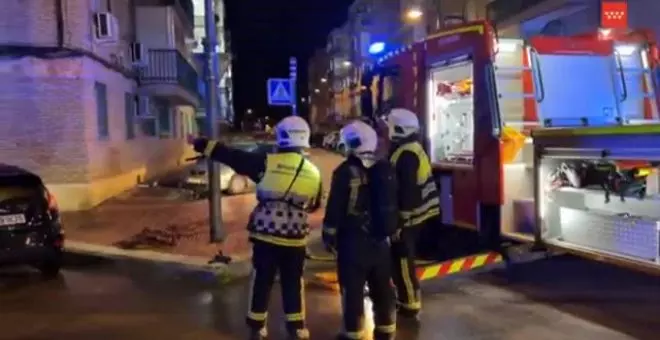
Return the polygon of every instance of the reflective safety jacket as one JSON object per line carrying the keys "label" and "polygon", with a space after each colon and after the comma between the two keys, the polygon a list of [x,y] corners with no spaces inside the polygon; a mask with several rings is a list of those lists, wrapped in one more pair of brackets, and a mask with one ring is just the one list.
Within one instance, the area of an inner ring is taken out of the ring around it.
{"label": "reflective safety jacket", "polygon": [[408,141],[398,146],[392,153],[390,157],[390,162],[396,169],[399,192],[399,208],[402,227],[410,227],[419,225],[440,214],[440,206],[439,193],[436,184],[432,175],[432,168],[428,157],[421,144],[416,141]]}
{"label": "reflective safety jacket", "polygon": [[305,246],[309,232],[307,207],[312,202],[320,199],[321,191],[321,178],[319,169],[302,155],[298,150],[290,149],[282,149],[275,153],[265,154],[244,151],[227,147],[214,141],[208,141],[207,145],[195,145],[195,150],[203,150],[204,155],[216,161],[226,164],[238,173],[250,177],[257,185],[257,197],[258,203],[251,214],[248,228],[251,240],[257,240],[281,246]]}
{"label": "reflective safety jacket", "polygon": [[287,152],[267,155],[265,173],[257,185],[257,198],[259,202],[252,215],[250,229],[252,238],[284,246],[304,246],[309,232],[305,207],[318,196],[321,184],[321,177],[318,168],[299,153]]}
{"label": "reflective safety jacket", "polygon": [[340,164],[333,173],[323,224],[324,240],[332,244],[326,244],[345,254],[369,252],[368,245],[372,245],[382,243],[395,233],[398,226],[396,222],[398,217],[395,174],[392,166],[385,160],[378,162],[368,169],[363,166],[359,159],[353,156],[349,156],[346,161]]}

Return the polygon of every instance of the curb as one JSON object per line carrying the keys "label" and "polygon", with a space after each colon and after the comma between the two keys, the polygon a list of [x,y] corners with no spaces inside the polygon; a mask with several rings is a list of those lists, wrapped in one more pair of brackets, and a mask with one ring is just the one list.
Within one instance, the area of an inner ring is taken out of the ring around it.
{"label": "curb", "polygon": [[[229,264],[208,264],[209,258],[198,256],[193,256],[174,254],[150,250],[126,250],[111,246],[101,245],[71,240],[66,240],[65,245],[65,253],[78,257],[97,260],[102,259],[114,261],[123,264],[131,264],[164,265],[177,267],[183,270],[207,272],[213,274],[219,282],[223,284],[249,277],[251,270],[251,251],[231,256],[232,260]],[[314,261],[314,256],[306,261],[305,270],[325,269],[334,264],[323,261]],[[310,234],[308,242],[312,243],[321,239],[321,230],[314,230]]]}

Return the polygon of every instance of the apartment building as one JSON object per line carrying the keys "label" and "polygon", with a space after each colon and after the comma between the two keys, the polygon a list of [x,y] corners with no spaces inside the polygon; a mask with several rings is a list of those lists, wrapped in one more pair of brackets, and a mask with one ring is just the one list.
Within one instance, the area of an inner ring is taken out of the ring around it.
{"label": "apartment building", "polygon": [[[233,123],[234,118],[233,99],[232,70],[231,66],[232,58],[230,39],[230,33],[225,23],[225,2],[222,0],[214,0],[214,3],[216,15],[217,49],[219,61],[219,83],[218,81],[219,117],[221,123]],[[205,25],[205,11],[204,0],[194,0],[194,46],[193,53],[195,53],[199,65],[203,68],[206,62],[203,54],[204,50],[204,42],[206,38]],[[206,125],[205,119],[204,101],[197,114],[197,119],[200,126]],[[202,78],[202,88],[206,86]]]}
{"label": "apartment building", "polygon": [[330,58],[325,48],[316,49],[308,62],[308,73],[309,107],[309,119],[310,125],[314,131],[320,126],[328,122],[332,114],[331,101],[332,94],[329,79],[331,74],[330,69]]}
{"label": "apartment building", "polygon": [[0,156],[3,162],[27,168],[41,175],[58,200],[62,210],[78,210],[87,209],[140,183],[173,169],[192,153],[184,138],[193,130],[195,107],[199,106],[198,72],[191,62],[192,54],[185,40],[193,35],[193,8],[190,0],[85,0],[71,1],[49,0],[36,1],[6,0],[0,16]]}

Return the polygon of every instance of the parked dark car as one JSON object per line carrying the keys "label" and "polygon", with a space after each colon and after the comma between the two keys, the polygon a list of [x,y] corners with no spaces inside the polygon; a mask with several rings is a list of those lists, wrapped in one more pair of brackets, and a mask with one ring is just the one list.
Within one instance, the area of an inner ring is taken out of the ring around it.
{"label": "parked dark car", "polygon": [[64,236],[62,230],[58,207],[55,198],[46,188],[40,177],[24,169],[18,167],[0,163],[0,265],[30,265],[39,270],[45,277],[49,278],[57,276],[62,265]]}

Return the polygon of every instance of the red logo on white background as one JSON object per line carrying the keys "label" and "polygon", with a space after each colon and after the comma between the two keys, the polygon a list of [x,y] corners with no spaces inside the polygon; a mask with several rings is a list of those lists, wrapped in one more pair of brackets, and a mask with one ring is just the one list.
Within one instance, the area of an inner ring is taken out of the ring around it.
{"label": "red logo on white background", "polygon": [[628,24],[627,11],[627,2],[602,2],[601,23],[602,28],[619,29],[623,29],[627,28]]}

